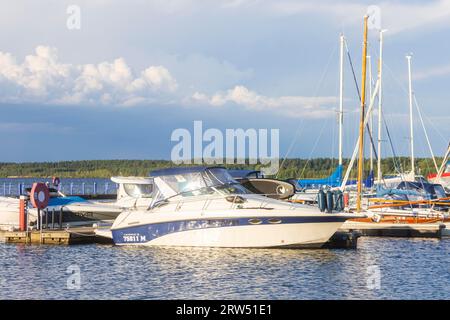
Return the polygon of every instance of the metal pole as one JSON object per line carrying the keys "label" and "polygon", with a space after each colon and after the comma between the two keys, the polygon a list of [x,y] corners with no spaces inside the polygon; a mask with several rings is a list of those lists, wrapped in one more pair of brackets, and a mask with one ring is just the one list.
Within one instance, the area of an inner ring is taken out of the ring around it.
{"label": "metal pole", "polygon": [[[372,71],[371,56],[369,55],[368,54],[367,58],[369,78],[369,97],[373,96],[372,95]],[[368,116],[369,116],[369,131],[370,135],[373,135],[373,113],[371,110]],[[373,171],[373,149],[371,145],[369,147],[369,159],[370,171]]]}
{"label": "metal pole", "polygon": [[408,65],[408,79],[409,97],[409,101],[410,123],[410,137],[411,159],[411,173],[414,178],[415,175],[414,146],[414,142],[413,121],[413,107],[412,90],[411,69],[411,61],[412,55],[410,54],[406,56],[406,57]]}
{"label": "metal pole", "polygon": [[63,208],[61,205],[59,216],[59,229],[62,229],[63,213]]}
{"label": "metal pole", "polygon": [[383,53],[383,33],[387,30],[380,30],[379,35],[380,39],[379,50],[378,76],[379,85],[378,102],[378,142],[377,151],[378,155],[377,168],[377,177],[378,183],[381,183],[382,178],[381,161],[381,153],[382,131],[382,73],[383,59],[382,61]]}
{"label": "metal pole", "polygon": [[340,76],[339,103],[339,165],[343,165],[343,85],[344,77],[343,73],[344,55],[344,43],[345,39],[343,35],[341,33],[340,40]]}
{"label": "metal pole", "polygon": [[55,208],[53,208],[52,211],[51,226],[52,229],[54,229],[55,217]]}
{"label": "metal pole", "polygon": [[359,138],[359,147],[358,170],[357,193],[357,200],[356,211],[359,212],[361,211],[361,205],[362,183],[364,155],[364,128],[365,106],[366,77],[366,68],[367,46],[367,42],[368,24],[367,26],[368,18],[367,14],[364,18],[364,38],[363,42],[362,65],[362,76],[361,99],[361,113],[360,117]]}

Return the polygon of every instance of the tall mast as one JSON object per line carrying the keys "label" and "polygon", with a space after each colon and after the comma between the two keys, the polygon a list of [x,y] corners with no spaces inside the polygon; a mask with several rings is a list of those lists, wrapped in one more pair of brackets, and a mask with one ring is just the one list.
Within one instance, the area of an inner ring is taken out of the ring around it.
{"label": "tall mast", "polygon": [[364,157],[363,159],[364,151],[364,129],[365,107],[365,102],[366,80],[366,69],[367,47],[367,42],[368,24],[367,26],[368,18],[367,14],[364,18],[364,38],[363,42],[362,63],[362,75],[361,98],[361,110],[359,132],[359,148],[358,169],[357,192],[357,198],[356,211],[359,212],[361,211],[361,203],[362,183],[363,167]]}
{"label": "tall mast", "polygon": [[383,33],[387,30],[380,30],[379,35],[379,51],[378,74],[379,87],[378,98],[378,140],[377,151],[378,155],[377,168],[377,177],[378,183],[381,183],[382,178],[381,163],[381,153],[382,131],[382,67],[383,63],[382,59],[383,55]]}
{"label": "tall mast", "polygon": [[[369,55],[368,54],[367,59],[369,78],[369,97],[372,97],[372,71],[371,56]],[[373,113],[371,110],[368,116],[369,116],[369,132],[372,137],[373,135]],[[373,171],[373,150],[372,146],[369,146],[369,157],[370,171]]]}
{"label": "tall mast", "polygon": [[411,173],[414,177],[415,175],[414,146],[414,142],[413,121],[413,105],[412,90],[411,69],[411,59],[412,55],[410,54],[406,56],[406,57],[408,64],[408,77],[409,97],[409,101],[410,123],[410,138],[411,160]]}
{"label": "tall mast", "polygon": [[340,74],[339,78],[340,82],[339,95],[339,165],[341,166],[343,163],[343,84],[344,78],[343,74],[344,56],[344,39],[345,41],[343,34],[341,34],[340,37]]}

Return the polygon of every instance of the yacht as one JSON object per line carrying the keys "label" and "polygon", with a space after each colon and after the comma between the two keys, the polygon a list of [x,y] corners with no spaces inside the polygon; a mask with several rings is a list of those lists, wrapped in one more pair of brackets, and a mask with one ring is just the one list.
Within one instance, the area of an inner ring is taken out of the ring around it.
{"label": "yacht", "polygon": [[225,168],[217,167],[179,167],[153,171],[150,175],[153,179],[152,201],[148,209],[138,209],[126,210],[117,217],[111,228],[111,235],[116,245],[177,246],[210,247],[291,248],[321,248],[347,219],[364,216],[365,215],[339,213],[329,214],[320,212],[317,207],[299,204],[294,204],[252,193],[232,178]]}

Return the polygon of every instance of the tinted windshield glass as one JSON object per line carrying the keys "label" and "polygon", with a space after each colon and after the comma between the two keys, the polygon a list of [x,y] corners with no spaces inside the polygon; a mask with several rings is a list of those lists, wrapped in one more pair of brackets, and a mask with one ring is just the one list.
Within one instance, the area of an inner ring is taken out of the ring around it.
{"label": "tinted windshield glass", "polygon": [[213,168],[204,171],[184,174],[163,176],[160,177],[175,193],[184,196],[191,196],[208,194],[219,193],[225,193],[229,194],[236,193],[247,193],[248,191],[233,179],[225,169],[219,168]]}

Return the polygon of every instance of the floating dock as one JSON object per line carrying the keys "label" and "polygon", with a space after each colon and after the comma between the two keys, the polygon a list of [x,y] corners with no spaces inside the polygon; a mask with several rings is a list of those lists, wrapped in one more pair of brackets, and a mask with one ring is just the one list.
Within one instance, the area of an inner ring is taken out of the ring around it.
{"label": "floating dock", "polygon": [[109,244],[113,243],[109,239],[97,236],[92,227],[80,227],[78,228],[74,228],[58,230],[51,229],[49,230],[15,231],[0,231],[0,239],[7,243],[37,244],[67,245],[80,244],[93,244],[91,243]]}
{"label": "floating dock", "polygon": [[445,235],[446,229],[446,225],[443,223],[416,223],[412,224],[400,223],[392,223],[358,222],[348,221],[338,230],[343,232],[356,231],[363,236],[373,236],[396,237],[410,237],[433,238],[440,238]]}

